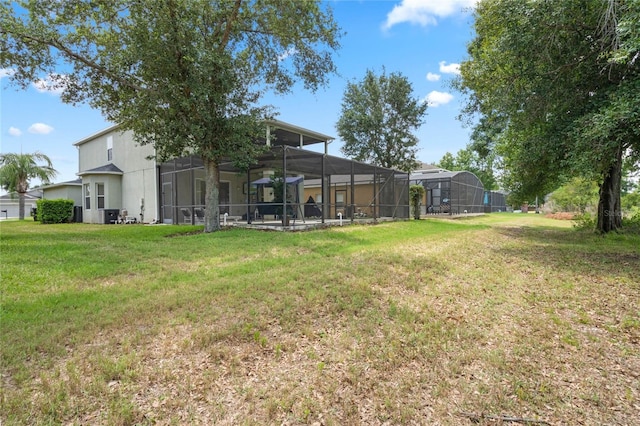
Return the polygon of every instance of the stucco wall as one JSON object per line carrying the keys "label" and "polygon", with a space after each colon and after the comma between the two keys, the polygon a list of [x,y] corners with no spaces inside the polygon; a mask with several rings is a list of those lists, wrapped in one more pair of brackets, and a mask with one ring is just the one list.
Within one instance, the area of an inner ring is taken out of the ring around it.
{"label": "stucco wall", "polygon": [[73,200],[75,206],[82,206],[82,187],[78,185],[70,185],[68,186],[62,186],[51,188],[47,188],[43,189],[43,199],[69,199]]}
{"label": "stucco wall", "polygon": [[[95,223],[100,223],[100,216],[95,207],[95,184],[99,182],[105,183],[105,209],[126,209],[129,215],[145,222],[149,222],[159,217],[156,161],[147,159],[155,154],[152,144],[141,146],[134,142],[132,132],[122,132],[114,128],[114,130],[100,134],[79,144],[79,164],[82,175],[83,183],[91,183],[92,193],[92,211],[86,212],[82,219],[86,222]],[[100,173],[85,173],[90,170],[103,167],[111,164],[122,171],[122,175]],[[111,158],[109,161],[108,152],[111,146]]]}

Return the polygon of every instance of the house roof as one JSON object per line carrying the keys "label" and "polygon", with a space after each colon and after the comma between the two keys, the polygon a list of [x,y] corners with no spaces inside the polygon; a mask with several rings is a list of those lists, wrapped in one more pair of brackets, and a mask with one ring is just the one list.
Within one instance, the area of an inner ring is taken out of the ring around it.
{"label": "house roof", "polygon": [[318,143],[329,143],[336,138],[288,123],[278,120],[267,120],[265,123],[269,126],[271,134],[275,136],[274,138],[273,145],[284,145],[298,147],[301,145],[305,146]]}
{"label": "house roof", "polygon": [[117,130],[120,128],[120,124],[116,124],[97,132],[82,139],[78,141],[73,144],[75,146],[79,146],[101,136]]}
{"label": "house roof", "polygon": [[[278,120],[268,120],[264,122],[270,128],[270,133],[274,139],[272,145],[277,145],[300,146],[301,141],[303,146],[320,143],[329,143],[336,138],[282,121]],[[119,130],[121,124],[116,124],[86,137],[74,143],[73,146],[79,146],[103,135]],[[266,132],[265,137],[261,142],[266,142]]]}
{"label": "house roof", "polygon": [[[320,178],[322,172],[326,175],[333,175],[332,179],[337,175],[371,175],[375,173],[394,174],[407,174],[401,172],[352,160],[288,146],[273,146],[271,150],[261,155],[257,160],[257,164],[251,167],[251,169],[278,168],[282,168],[283,156],[283,149],[287,150],[285,151],[287,172],[300,173],[305,175],[305,182],[309,179]],[[228,172],[237,172],[237,170],[233,165],[231,160],[220,163],[220,170]],[[323,157],[324,159],[324,172],[322,168]]]}
{"label": "house roof", "polygon": [[[36,200],[42,198],[42,189],[39,187],[27,191],[25,194],[25,200]],[[18,199],[18,192],[5,193],[7,194],[0,195],[0,200],[11,200]]]}
{"label": "house roof", "polygon": [[41,189],[51,189],[59,187],[68,186],[81,186],[83,180],[79,178],[74,180],[58,183],[42,186]]}
{"label": "house roof", "polygon": [[123,171],[116,166],[112,164],[106,164],[108,165],[101,166],[93,169],[82,171],[76,174],[79,176],[82,176],[92,174],[109,174],[122,175]]}

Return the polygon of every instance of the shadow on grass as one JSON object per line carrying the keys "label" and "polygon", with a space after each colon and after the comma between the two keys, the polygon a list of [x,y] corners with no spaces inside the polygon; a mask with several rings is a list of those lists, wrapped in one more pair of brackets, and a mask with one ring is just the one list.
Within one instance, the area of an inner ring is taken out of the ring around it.
{"label": "shadow on grass", "polygon": [[570,229],[536,228],[499,228],[498,232],[516,241],[516,245],[510,245],[504,246],[499,249],[503,257],[519,258],[557,270],[576,273],[583,275],[614,275],[621,278],[625,277],[640,287],[640,237],[624,235],[609,235],[603,236],[592,233]]}

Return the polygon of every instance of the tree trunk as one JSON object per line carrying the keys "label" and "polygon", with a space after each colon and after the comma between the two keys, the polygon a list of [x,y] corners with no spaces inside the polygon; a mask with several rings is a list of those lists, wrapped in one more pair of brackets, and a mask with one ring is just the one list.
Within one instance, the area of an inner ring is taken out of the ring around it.
{"label": "tree trunk", "polygon": [[597,232],[606,233],[616,230],[622,226],[621,195],[620,196],[621,187],[622,165],[622,148],[620,145],[617,150],[615,158],[613,162],[605,173],[603,182],[600,186],[597,219]]}
{"label": "tree trunk", "polygon": [[25,192],[18,192],[19,208],[19,220],[24,220],[25,218]]}
{"label": "tree trunk", "polygon": [[219,186],[220,178],[218,163],[217,161],[204,158],[205,176],[206,183],[205,186],[206,190],[205,203],[204,228],[204,233],[212,232],[220,230]]}

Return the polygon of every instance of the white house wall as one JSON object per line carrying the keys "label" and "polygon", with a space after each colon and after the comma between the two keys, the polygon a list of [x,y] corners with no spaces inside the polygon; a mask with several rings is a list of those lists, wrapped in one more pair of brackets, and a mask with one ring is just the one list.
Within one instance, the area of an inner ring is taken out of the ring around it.
{"label": "white house wall", "polygon": [[[83,221],[90,223],[100,223],[100,214],[95,208],[97,201],[96,197],[95,184],[102,181],[109,184],[105,187],[105,209],[126,209],[129,215],[149,222],[159,217],[159,211],[157,195],[157,177],[156,162],[147,158],[154,155],[153,145],[137,145],[133,139],[133,133],[129,131],[121,132],[116,126],[109,131],[104,131],[77,143],[79,151],[79,168],[83,183],[91,183],[91,211],[84,211]],[[104,166],[111,164],[122,171],[122,175],[103,174],[87,172]],[[111,146],[111,159],[108,151]],[[144,204],[144,210],[140,209]]]}
{"label": "white house wall", "polygon": [[[83,223],[104,223],[102,210],[120,210],[122,196],[121,183],[121,175],[95,174],[93,175],[85,175],[82,180],[83,184],[83,194],[84,192],[84,185],[89,185],[91,190],[90,193],[90,208],[86,209],[86,204],[83,204]],[[98,209],[97,184],[104,184],[105,192],[105,205],[104,209]]]}
{"label": "white house wall", "polygon": [[143,168],[125,173],[122,177],[122,208],[127,210],[130,216],[134,216],[139,220],[145,222],[149,222],[159,218],[157,196],[157,191],[156,170],[154,166],[153,168]]}
{"label": "white house wall", "polygon": [[70,199],[74,201],[74,206],[82,206],[82,190],[80,186],[74,185],[76,186],[62,186],[51,188],[47,188],[43,189],[43,199],[47,199],[51,200],[56,199]]}

